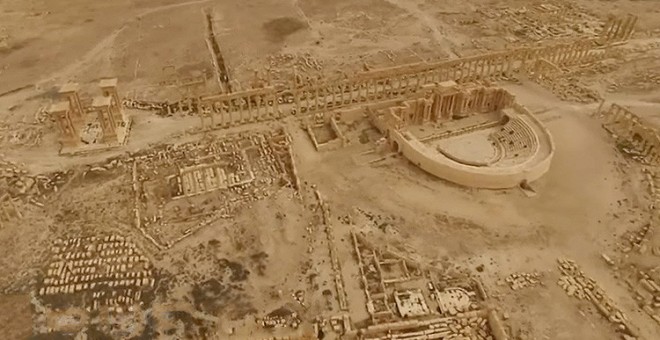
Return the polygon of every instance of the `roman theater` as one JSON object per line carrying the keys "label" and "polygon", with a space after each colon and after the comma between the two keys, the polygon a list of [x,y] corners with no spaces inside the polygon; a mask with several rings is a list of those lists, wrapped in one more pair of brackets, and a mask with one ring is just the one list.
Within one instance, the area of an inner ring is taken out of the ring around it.
{"label": "roman theater", "polygon": [[627,0],[468,0],[460,2],[429,0],[122,0],[111,2],[76,0],[2,0],[0,4],[0,329],[4,339],[418,340],[654,340],[660,338],[660,189],[660,8],[651,2]]}
{"label": "roman theater", "polygon": [[523,182],[532,182],[548,171],[554,150],[552,138],[549,132],[526,108],[515,102],[515,97],[502,88],[478,86],[459,86],[454,82],[445,82],[428,89],[428,93],[421,98],[413,98],[400,102],[380,104],[366,107],[370,120],[388,139],[394,149],[410,161],[431,174],[457,184],[474,187],[497,189],[513,187]]}

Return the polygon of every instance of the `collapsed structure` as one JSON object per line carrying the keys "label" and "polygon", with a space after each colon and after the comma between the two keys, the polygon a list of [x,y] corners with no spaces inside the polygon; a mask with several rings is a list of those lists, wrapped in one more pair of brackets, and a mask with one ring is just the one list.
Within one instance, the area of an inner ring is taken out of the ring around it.
{"label": "collapsed structure", "polygon": [[485,307],[484,302],[488,297],[479,279],[468,277],[456,277],[447,273],[435,273],[430,270],[424,270],[419,264],[404,258],[391,251],[377,249],[371,246],[364,235],[351,232],[354,253],[358,263],[360,281],[366,300],[366,307],[370,317],[369,323],[366,327],[346,333],[363,340],[379,340],[402,339],[418,340],[466,338],[483,340],[488,339],[504,340],[508,339],[496,312]]}
{"label": "collapsed structure", "polygon": [[208,138],[178,145],[170,144],[137,155],[133,160],[133,182],[135,225],[157,248],[167,248],[209,224],[222,218],[229,218],[239,210],[251,202],[274,194],[283,182],[296,190],[299,186],[291,155],[289,138],[283,129],[278,129],[225,136],[221,138]]}
{"label": "collapsed structure", "polygon": [[599,286],[597,282],[592,278],[588,277],[574,261],[569,259],[557,259],[558,266],[562,275],[557,284],[568,293],[567,294],[581,300],[584,299],[592,303],[598,312],[616,327],[617,332],[632,338],[639,339],[639,331],[638,327],[634,326],[625,314],[615,303],[605,290]]}
{"label": "collapsed structure", "polygon": [[629,110],[615,103],[606,111],[601,113],[604,117],[603,127],[618,139],[618,147],[625,153],[635,157],[650,165],[658,165],[660,158],[660,136],[655,128],[650,124]]}

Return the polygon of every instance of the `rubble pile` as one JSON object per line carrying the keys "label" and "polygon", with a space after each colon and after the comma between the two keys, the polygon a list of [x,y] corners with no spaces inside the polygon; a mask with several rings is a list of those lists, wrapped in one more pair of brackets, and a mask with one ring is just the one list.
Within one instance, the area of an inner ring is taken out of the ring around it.
{"label": "rubble pile", "polygon": [[53,193],[57,193],[59,189],[69,182],[75,172],[72,170],[62,171],[58,171],[46,174],[32,175],[20,165],[14,162],[4,160],[0,157],[0,189],[9,194],[10,197],[41,206],[49,194]]}
{"label": "rubble pile", "polygon": [[165,117],[171,116],[177,113],[181,113],[183,115],[192,115],[197,114],[197,110],[196,99],[193,98],[189,99],[185,99],[171,104],[167,102],[161,102],[145,101],[126,98],[122,100],[122,105],[124,108],[147,111],[154,111],[157,115]]}
{"label": "rubble pile", "polygon": [[[305,78],[314,79],[318,78],[323,70],[324,62],[315,58],[308,52],[301,55],[288,53],[268,56],[266,62],[270,71],[273,80],[277,87],[288,87],[294,74]],[[290,70],[295,70],[294,73]]]}
{"label": "rubble pile", "polygon": [[439,318],[427,320],[417,320],[406,325],[406,327],[398,323],[386,324],[381,324],[368,328],[364,337],[365,340],[406,339],[414,340],[431,339],[462,339],[491,340],[495,339],[490,328],[488,318],[482,313],[467,313],[462,317]]}
{"label": "rubble pile", "polygon": [[438,303],[441,313],[451,316],[455,316],[469,311],[478,310],[480,307],[475,298],[477,294],[473,291],[458,287],[448,287],[440,291],[437,291],[433,296]]}
{"label": "rubble pile", "polygon": [[292,298],[303,307],[306,307],[305,302],[305,292],[301,290],[299,290],[292,293]]}
{"label": "rubble pile", "polygon": [[623,246],[621,250],[622,252],[627,253],[634,250],[640,253],[645,253],[647,248],[646,244],[649,240],[650,235],[652,235],[653,227],[652,223],[647,223],[635,231],[627,233],[623,236],[628,245]]}
{"label": "rubble pile", "polygon": [[[646,254],[650,248],[651,255],[660,256],[660,246],[655,246],[651,240],[654,235],[657,218],[656,210],[660,197],[660,191],[657,190],[660,180],[657,175],[657,169],[652,164],[658,163],[654,154],[645,153],[656,139],[656,130],[652,125],[631,112],[613,103],[611,110],[606,113],[607,120],[611,122],[605,129],[617,139],[617,147],[628,156],[645,165],[642,169],[650,200],[648,211],[651,215],[651,220],[641,225],[635,230],[630,230],[622,235],[623,242],[619,244],[620,251],[627,254],[633,251],[640,254]],[[625,261],[630,255],[625,255],[622,260],[615,262],[603,254],[603,258],[614,268],[617,277],[622,277],[641,310],[648,314],[654,321],[660,324],[660,278],[657,267],[647,270],[640,269],[637,264]],[[630,136],[629,131],[637,131],[640,127],[644,130],[652,132],[648,135],[636,136]],[[616,121],[624,121],[623,127],[616,126]],[[626,146],[625,150],[622,145]]]}
{"label": "rubble pile", "polygon": [[14,162],[4,160],[3,158],[0,158],[0,187],[3,188],[3,192],[9,192],[13,197],[23,194],[25,194],[31,189],[35,182],[33,178],[29,176],[27,170],[23,170],[19,165]]}
{"label": "rubble pile", "polygon": [[532,273],[515,273],[507,276],[505,280],[513,291],[542,284],[541,280],[542,276],[540,273],[534,272]]}
{"label": "rubble pile", "polygon": [[48,128],[43,124],[50,119],[50,117],[45,107],[40,107],[36,112],[34,116],[34,122],[30,123],[23,121],[19,122],[16,124],[9,124],[4,122],[0,122],[0,142],[5,141],[12,145],[31,147],[40,145],[45,131]]}
{"label": "rubble pile", "polygon": [[294,311],[286,307],[281,307],[271,312],[262,319],[256,319],[257,324],[258,324],[265,328],[280,328],[289,327],[295,329],[297,329],[301,322],[299,315]]}
{"label": "rubble pile", "polygon": [[656,322],[660,325],[660,275],[656,269],[646,272],[641,270],[635,269],[636,274],[625,280],[629,287],[633,292],[636,300],[641,308],[645,312]]}
{"label": "rubble pile", "polygon": [[274,131],[246,133],[220,138],[204,138],[197,141],[175,145],[163,145],[132,155],[133,165],[133,189],[135,196],[135,223],[138,229],[160,248],[167,248],[205,226],[221,218],[231,218],[238,210],[250,206],[253,202],[270,197],[284,187],[295,188],[296,176],[292,162],[288,137],[282,129]]}
{"label": "rubble pile", "polygon": [[127,171],[132,163],[133,159],[129,156],[121,156],[117,157],[111,158],[101,163],[89,165],[86,169],[82,171],[81,177],[84,178],[89,174],[105,172],[115,170],[123,171]]}
{"label": "rubble pile", "polygon": [[614,302],[608,297],[603,289],[599,287],[595,280],[586,276],[574,261],[567,259],[558,259],[559,268],[563,275],[559,280],[558,284],[568,295],[591,302],[606,319],[616,326],[617,331],[625,335],[636,338],[638,333],[629,322],[625,314],[615,306]]}
{"label": "rubble pile", "polygon": [[18,128],[9,132],[4,138],[12,145],[19,145],[29,147],[37,146],[41,144],[44,133],[43,127],[39,126],[29,126],[22,128]]}
{"label": "rubble pile", "polygon": [[589,88],[574,76],[562,76],[546,78],[535,78],[535,81],[544,87],[552,91],[554,95],[555,95],[564,101],[575,102],[587,104],[602,101],[602,96],[595,90]]}
{"label": "rubble pile", "polygon": [[[475,11],[479,14],[479,18],[471,18],[471,20],[461,20],[467,24],[479,24],[483,27],[502,27],[501,32],[506,35],[508,42],[532,42],[576,36],[596,36],[601,27],[600,21],[597,16],[589,12],[583,7],[569,2],[559,1],[553,1],[548,3],[538,4],[534,6],[513,8],[506,6],[494,8],[480,8]],[[495,21],[500,25],[494,25]],[[494,23],[490,26],[486,23]]]}
{"label": "rubble pile", "polygon": [[[166,101],[164,102],[148,101],[126,98],[122,99],[122,106],[125,108],[146,111],[152,111],[157,115],[163,117],[170,117],[176,114],[184,116],[192,116],[199,115],[200,109],[206,114],[213,112],[217,114],[222,113],[236,112],[240,110],[247,111],[252,107],[261,106],[272,105],[273,102],[262,99],[253,98],[249,103],[244,99],[236,99],[229,101],[222,105],[215,105],[211,106],[204,104],[199,104],[197,98],[186,98],[176,102],[170,103]],[[290,103],[294,101],[293,95],[289,93],[281,93],[277,95],[277,104]]]}
{"label": "rubble pile", "polygon": [[660,85],[660,69],[656,68],[655,69],[651,68],[651,69],[646,68],[642,71],[636,71],[633,73],[624,75],[614,81],[608,87],[608,92],[615,92],[624,90],[631,91],[647,91],[655,89]]}

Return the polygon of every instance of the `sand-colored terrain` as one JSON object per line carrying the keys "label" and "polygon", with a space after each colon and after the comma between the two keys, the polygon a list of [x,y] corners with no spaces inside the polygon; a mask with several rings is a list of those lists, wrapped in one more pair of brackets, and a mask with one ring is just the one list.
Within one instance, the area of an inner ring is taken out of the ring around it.
{"label": "sand-colored terrain", "polygon": [[[655,1],[473,0],[451,3],[433,0],[122,0],[105,2],[77,0],[1,0],[0,5],[0,333],[3,339],[464,339],[660,340],[660,235],[658,225],[660,159],[660,7]],[[466,170],[467,179],[490,166],[489,178],[474,183],[492,183],[511,170],[525,180],[498,190],[452,183],[447,171]],[[63,85],[77,82],[81,113],[59,91]],[[116,81],[117,100],[98,87]],[[530,170],[535,160],[542,159],[550,169]],[[415,145],[431,150],[421,162]],[[437,161],[448,149],[456,158]]]}

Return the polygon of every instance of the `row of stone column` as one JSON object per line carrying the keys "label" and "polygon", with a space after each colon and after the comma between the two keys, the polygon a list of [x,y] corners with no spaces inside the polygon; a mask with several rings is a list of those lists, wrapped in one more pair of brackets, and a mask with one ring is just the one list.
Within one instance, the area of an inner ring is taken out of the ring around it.
{"label": "row of stone column", "polygon": [[197,111],[200,117],[202,128],[226,127],[268,120],[281,118],[281,114],[275,92],[271,90],[263,93],[236,93],[209,98],[201,98],[198,102],[198,106]]}
{"label": "row of stone column", "polygon": [[471,97],[465,102],[464,111],[468,110],[474,112],[493,112],[505,108],[508,94],[505,90],[497,88],[481,88],[465,95]]}
{"label": "row of stone column", "polygon": [[623,41],[627,40],[631,37],[634,32],[635,26],[638,20],[638,17],[633,15],[628,15],[622,18],[621,17],[611,18],[608,20],[601,34],[601,38],[606,42],[612,42]]}
{"label": "row of stone column", "polygon": [[639,118],[633,113],[629,110],[617,104],[612,104],[609,110],[605,114],[606,120],[605,124],[610,125],[615,124],[619,126],[619,130],[623,131],[626,137],[629,137],[633,126],[637,122],[639,122]]}
{"label": "row of stone column", "polygon": [[326,85],[316,85],[294,91],[295,112],[310,113],[329,108],[335,108],[361,102],[392,98],[396,95],[402,95],[408,92],[414,92],[423,85],[450,80],[461,82],[469,82],[483,79],[496,75],[506,75],[525,67],[525,62],[533,62],[544,58],[557,65],[566,65],[578,63],[585,60],[593,46],[593,40],[581,40],[573,43],[557,46],[528,49],[521,49],[438,63],[426,69],[413,71],[399,70],[387,75],[378,74],[376,78],[357,79]]}
{"label": "row of stone column", "polygon": [[546,49],[540,53],[540,57],[558,66],[571,65],[579,64],[581,62],[585,61],[593,47],[593,43],[590,41],[582,41],[567,45],[562,45],[549,48]]}
{"label": "row of stone column", "polygon": [[481,87],[471,92],[458,92],[450,88],[440,89],[433,94],[433,107],[431,110],[431,120],[435,121],[450,120],[454,114],[460,114],[468,111],[483,112],[492,112],[507,107],[513,100],[512,96],[502,89]]}
{"label": "row of stone column", "polygon": [[397,96],[404,95],[410,92],[415,92],[423,85],[451,80],[462,81],[472,81],[482,79],[495,74],[509,74],[515,65],[517,55],[506,53],[478,57],[468,60],[450,61],[435,69],[415,72],[407,74],[395,74],[373,79],[363,79],[325,86],[316,86],[311,89],[302,89],[294,92],[294,100],[296,104],[296,112],[309,113],[328,108],[335,108],[361,102],[391,99]]}
{"label": "row of stone column", "polygon": [[503,53],[491,54],[454,62],[453,65],[448,65],[440,70],[440,77],[445,80],[453,80],[459,82],[470,82],[484,79],[496,75],[505,75],[510,73],[514,68],[518,55],[515,53]]}
{"label": "row of stone column", "polygon": [[431,99],[423,98],[419,98],[413,99],[404,102],[402,106],[397,106],[392,108],[391,112],[399,116],[402,124],[407,125],[418,124],[429,121],[431,118],[433,103]]}
{"label": "row of stone column", "polygon": [[460,99],[458,93],[447,94],[443,93],[435,94],[433,113],[436,121],[443,120],[447,120],[451,119],[453,114],[455,111]]}
{"label": "row of stone column", "polygon": [[[556,65],[566,65],[579,62],[588,56],[593,46],[593,40],[586,40],[558,46],[527,49],[521,49],[438,63],[425,68],[395,70],[383,74],[360,76],[347,80],[324,84],[316,84],[298,89],[291,89],[294,105],[291,110],[292,114],[300,113],[307,114],[329,109],[335,109],[356,103],[390,99],[416,91],[423,85],[452,80],[460,82],[469,82],[483,79],[497,74],[506,75],[526,67],[526,63],[544,59]],[[277,105],[277,101],[273,91],[268,94],[228,94],[223,97],[200,101],[200,117],[204,126],[206,120],[211,120],[211,126],[229,126],[271,118],[279,118],[280,114]],[[264,95],[271,104],[263,108],[261,104]],[[235,105],[232,100],[247,103],[247,107],[241,104]],[[220,117],[220,122],[215,124],[216,116]],[[254,106],[254,97],[259,98]],[[215,107],[228,108],[219,110]]]}
{"label": "row of stone column", "polygon": [[403,75],[381,76],[379,78],[365,79],[355,79],[327,84],[316,84],[310,87],[300,89],[293,91],[295,107],[295,113],[299,112],[305,114],[316,112],[323,109],[338,108],[357,103],[379,100],[391,99],[409,92],[414,92],[419,86],[425,82],[423,74],[411,74],[409,75]]}
{"label": "row of stone column", "polygon": [[565,66],[579,64],[587,61],[594,46],[594,40],[584,40],[562,45],[528,49],[523,52],[520,66],[523,70],[529,67],[537,67],[540,60],[541,61],[545,61],[557,66]]}
{"label": "row of stone column", "polygon": [[[609,110],[605,113],[606,121],[606,125],[613,125],[617,126],[615,133],[627,139],[644,158],[650,164],[658,164],[660,161],[660,137],[655,129],[647,125],[636,115],[627,109],[613,103]],[[641,139],[635,138],[635,135],[639,135]]]}

